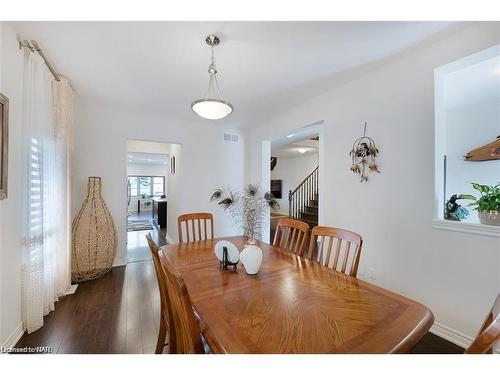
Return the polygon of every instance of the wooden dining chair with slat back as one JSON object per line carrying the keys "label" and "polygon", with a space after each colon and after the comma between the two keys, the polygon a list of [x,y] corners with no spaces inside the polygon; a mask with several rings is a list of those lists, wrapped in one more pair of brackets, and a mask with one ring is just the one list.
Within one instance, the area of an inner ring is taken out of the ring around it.
{"label": "wooden dining chair with slat back", "polygon": [[[178,217],[178,235],[180,243],[211,239],[214,238],[214,232],[213,215],[210,213],[188,213],[190,214],[185,214]],[[182,230],[184,226],[185,231]]]}
{"label": "wooden dining chair with slat back", "polygon": [[194,313],[192,304],[185,282],[181,275],[176,271],[165,256],[162,256],[162,265],[166,275],[168,293],[170,298],[172,309],[173,320],[175,328],[176,342],[176,354],[204,354],[206,353],[202,338],[202,334],[198,322]]}
{"label": "wooden dining chair with slat back", "polygon": [[169,335],[168,345],[170,353],[175,353],[176,349],[175,330],[170,302],[168,296],[166,276],[161,264],[159,257],[159,249],[158,247],[152,238],[149,232],[146,237],[152,256],[157,278],[160,294],[160,326],[155,353],[159,354],[163,353],[167,331]]}
{"label": "wooden dining chair with slat back", "polygon": [[273,246],[279,247],[297,255],[302,256],[305,251],[304,247],[306,242],[307,233],[309,229],[308,224],[301,221],[290,219],[279,219],[277,225],[273,242]]}
{"label": "wooden dining chair with slat back", "polygon": [[486,318],[478,334],[470,346],[465,351],[466,354],[491,354],[496,343],[500,341],[500,294],[497,296],[492,308]]}
{"label": "wooden dining chair with slat back", "polygon": [[343,229],[321,226],[317,226],[312,229],[307,259],[308,258],[318,262],[322,265],[349,275],[356,278],[359,263],[363,240],[359,234]]}

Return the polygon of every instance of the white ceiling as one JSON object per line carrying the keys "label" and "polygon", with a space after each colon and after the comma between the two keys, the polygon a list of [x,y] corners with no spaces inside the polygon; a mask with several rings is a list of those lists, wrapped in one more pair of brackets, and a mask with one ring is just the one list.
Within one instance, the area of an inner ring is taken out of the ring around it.
{"label": "white ceiling", "polygon": [[272,156],[276,156],[278,159],[286,159],[300,157],[319,153],[319,141],[315,140],[307,139],[302,139],[304,140],[295,141],[291,143],[281,145],[277,147],[272,147],[271,154]]}
{"label": "white ceiling", "polygon": [[168,155],[148,153],[128,152],[128,164],[141,164],[162,165],[166,165],[168,161]]}
{"label": "white ceiling", "polygon": [[191,102],[205,95],[208,80],[209,50],[204,41],[206,34],[217,33],[223,42],[215,51],[223,95],[234,105],[234,113],[220,122],[240,126],[257,114],[304,98],[329,87],[341,76],[401,52],[456,26],[451,22],[12,22],[13,26],[23,39],[36,39],[49,56],[59,72],[70,79],[81,102],[95,103],[138,111],[148,111],[171,114],[192,121],[207,121],[198,118],[190,109]]}

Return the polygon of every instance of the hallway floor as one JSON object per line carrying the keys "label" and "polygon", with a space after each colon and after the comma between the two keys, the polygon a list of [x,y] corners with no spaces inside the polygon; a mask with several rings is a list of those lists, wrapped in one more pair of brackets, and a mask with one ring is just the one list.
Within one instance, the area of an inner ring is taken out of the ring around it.
{"label": "hallway floor", "polygon": [[[145,235],[150,232],[154,234],[158,234],[158,227],[153,223],[151,211],[144,211],[140,213],[135,212],[128,216],[128,220],[150,220],[153,230],[133,231],[127,231],[127,257],[128,263],[131,263],[141,261],[152,260],[149,248],[145,239]],[[161,246],[166,243],[164,235],[165,235],[165,229],[160,229],[160,234],[156,236]]]}

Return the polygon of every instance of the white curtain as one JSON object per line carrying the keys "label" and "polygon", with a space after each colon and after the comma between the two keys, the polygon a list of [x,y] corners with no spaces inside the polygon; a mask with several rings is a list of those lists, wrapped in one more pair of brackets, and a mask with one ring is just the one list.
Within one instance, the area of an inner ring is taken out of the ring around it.
{"label": "white curtain", "polygon": [[70,284],[69,275],[69,250],[67,238],[68,225],[66,216],[67,208],[67,184],[64,180],[66,175],[60,171],[61,165],[61,147],[57,140],[53,109],[52,83],[53,78],[39,55],[26,50],[24,61],[23,110],[23,169],[24,173],[23,190],[23,199],[22,282],[22,311],[24,328],[30,333],[40,328],[43,324],[43,317],[54,309],[54,302],[65,293]]}
{"label": "white curtain", "polygon": [[55,177],[58,188],[58,198],[60,207],[59,220],[59,229],[56,233],[57,239],[57,249],[56,290],[59,296],[64,294],[71,283],[71,194],[70,196],[72,179],[71,170],[71,161],[73,146],[73,124],[74,102],[74,92],[66,78],[61,77],[60,81],[53,80],[52,85],[53,105],[52,110],[54,121],[55,155],[56,173]]}

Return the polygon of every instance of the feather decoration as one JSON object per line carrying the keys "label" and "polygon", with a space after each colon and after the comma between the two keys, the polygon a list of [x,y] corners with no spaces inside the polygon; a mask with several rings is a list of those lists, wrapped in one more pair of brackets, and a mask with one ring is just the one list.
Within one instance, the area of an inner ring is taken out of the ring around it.
{"label": "feather decoration", "polygon": [[275,210],[279,209],[279,204],[273,195],[269,191],[262,194],[260,186],[255,184],[250,184],[244,187],[243,191],[218,189],[212,194],[210,200],[215,201],[227,211],[233,219],[235,224],[241,228],[245,236],[252,240],[261,239],[261,234],[264,224],[264,217],[268,209]]}
{"label": "feather decoration", "polygon": [[368,181],[368,172],[376,173],[380,173],[376,161],[379,151],[375,144],[374,140],[366,135],[366,128],[367,124],[365,121],[364,130],[364,135],[355,141],[350,152],[350,155],[352,159],[352,165],[350,169],[354,174],[359,174],[361,178],[360,182]]}

